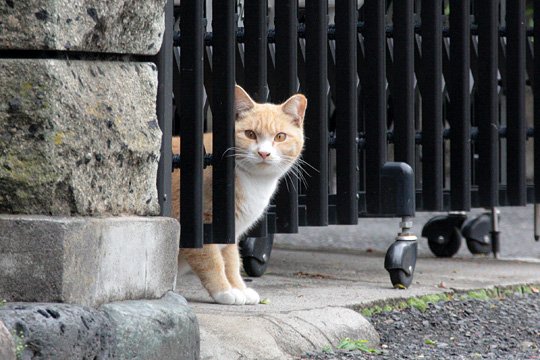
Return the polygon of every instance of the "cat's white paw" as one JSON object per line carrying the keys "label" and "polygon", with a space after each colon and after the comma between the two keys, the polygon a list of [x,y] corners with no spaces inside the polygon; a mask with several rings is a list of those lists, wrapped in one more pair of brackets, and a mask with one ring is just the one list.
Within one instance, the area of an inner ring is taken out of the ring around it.
{"label": "cat's white paw", "polygon": [[241,290],[237,289],[232,289],[225,291],[212,294],[212,296],[216,303],[228,305],[244,305],[246,302],[246,296]]}
{"label": "cat's white paw", "polygon": [[235,304],[235,296],[231,290],[227,290],[229,291],[220,292],[213,294],[212,293],[212,297],[216,303],[222,304],[229,305]]}
{"label": "cat's white paw", "polygon": [[258,293],[254,290],[251,288],[247,288],[243,290],[243,294],[244,293],[246,299],[245,304],[251,305],[255,304],[258,304],[260,301],[260,297]]}
{"label": "cat's white paw", "polygon": [[234,287],[231,291],[234,293],[235,297],[235,305],[244,305],[246,302],[246,297],[243,291],[235,288]]}

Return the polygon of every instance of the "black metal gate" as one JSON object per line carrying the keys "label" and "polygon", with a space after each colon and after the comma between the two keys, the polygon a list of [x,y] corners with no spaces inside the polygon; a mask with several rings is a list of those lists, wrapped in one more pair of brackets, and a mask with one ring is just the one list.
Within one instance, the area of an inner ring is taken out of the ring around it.
{"label": "black metal gate", "polygon": [[[540,139],[526,119],[526,86],[534,87],[534,125],[540,125],[540,88],[534,77],[540,78],[540,65],[533,55],[540,50],[540,43],[532,40],[540,35],[540,0],[534,0],[534,20],[527,15],[527,0],[386,0],[334,0],[329,8],[327,0],[225,1],[182,0],[178,6],[167,4],[167,29],[160,58],[160,106],[158,110],[165,136],[159,186],[163,215],[170,215],[170,163],[182,169],[181,247],[201,247],[204,242],[234,243],[234,157],[213,157],[202,150],[203,131],[212,128],[214,153],[221,154],[234,145],[234,82],[243,86],[256,101],[280,102],[299,91],[309,98],[305,127],[307,139],[303,159],[316,169],[303,183],[282,184],[266,217],[249,236],[265,239],[244,243],[244,256],[265,264],[269,254],[271,233],[297,233],[299,225],[324,226],[331,224],[356,224],[358,217],[402,216],[402,231],[387,254],[386,265],[395,286],[411,284],[416,256],[416,237],[409,233],[414,210],[450,211],[450,216],[433,219],[423,230],[436,256],[451,256],[458,236],[477,243],[477,252],[498,251],[497,206],[540,203],[540,175],[527,182],[526,144],[529,139]],[[202,205],[202,172],[205,165],[213,166],[213,226],[203,226]],[[465,212],[473,207],[487,207],[492,214],[478,223],[465,223]],[[181,154],[170,160],[171,131],[182,136]],[[534,171],[540,174],[540,149],[534,147]],[[172,98],[174,93],[174,116],[168,114]],[[491,236],[477,236],[480,227]]]}

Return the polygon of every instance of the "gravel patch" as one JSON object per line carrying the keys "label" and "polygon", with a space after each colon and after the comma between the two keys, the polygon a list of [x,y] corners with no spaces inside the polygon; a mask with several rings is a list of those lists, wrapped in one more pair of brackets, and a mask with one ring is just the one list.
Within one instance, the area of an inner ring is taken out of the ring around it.
{"label": "gravel patch", "polygon": [[381,342],[377,354],[369,354],[360,350],[348,351],[334,349],[306,354],[300,359],[339,359],[498,359],[540,359],[540,294],[515,295],[509,297],[485,300],[472,299],[443,302],[428,305],[427,310],[423,312],[415,308],[408,308],[374,315],[369,319],[380,334]]}

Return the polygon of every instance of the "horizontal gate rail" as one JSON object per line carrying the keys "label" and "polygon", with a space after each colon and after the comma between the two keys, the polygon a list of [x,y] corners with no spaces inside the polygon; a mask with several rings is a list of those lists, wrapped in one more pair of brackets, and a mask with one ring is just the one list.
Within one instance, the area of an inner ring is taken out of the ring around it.
{"label": "horizontal gate rail", "polygon": [[[235,35],[237,43],[241,44],[245,42],[245,27],[238,27]],[[305,28],[305,23],[300,22],[296,27],[297,31],[296,31],[298,38],[305,39],[306,35]],[[270,28],[267,33],[267,39],[268,43],[272,44],[276,42],[276,29]],[[393,38],[396,33],[395,27],[391,25],[385,25],[385,36],[388,38]],[[214,41],[213,32],[205,32],[204,41],[206,46],[212,46]],[[327,30],[328,40],[335,40],[335,24],[329,24]],[[365,34],[366,25],[364,21],[359,21],[357,24],[357,33],[361,34]],[[442,33],[442,38],[449,38],[451,33],[449,26],[441,25]],[[174,46],[180,46],[181,36],[181,31],[174,32]],[[506,37],[508,34],[508,29],[504,26],[499,26],[498,33],[499,37]],[[422,26],[420,21],[416,21],[414,25],[414,33],[420,35],[422,32]],[[470,29],[471,35],[476,36],[478,35],[478,28],[477,24],[470,24]],[[526,28],[526,37],[534,37],[534,32],[533,28]]]}

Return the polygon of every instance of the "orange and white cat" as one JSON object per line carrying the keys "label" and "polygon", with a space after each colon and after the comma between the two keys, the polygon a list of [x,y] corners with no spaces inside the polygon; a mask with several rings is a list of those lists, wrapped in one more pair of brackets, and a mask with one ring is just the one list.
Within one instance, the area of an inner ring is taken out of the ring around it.
{"label": "orange and white cat", "polygon": [[[262,216],[276,189],[279,181],[299,159],[304,143],[303,121],[307,104],[306,98],[300,94],[294,95],[281,105],[267,103],[261,104],[254,102],[240,86],[235,87],[235,109],[236,113],[235,132],[235,235],[236,241]],[[200,249],[181,248],[179,254],[179,265],[181,269],[189,265],[199,278],[215,302],[222,304],[234,304],[238,305],[259,303],[260,297],[256,291],[246,286],[240,274],[240,257],[237,244],[223,245],[209,244]],[[204,223],[212,223],[212,172],[208,167],[204,172]],[[177,170],[173,175],[173,216],[179,217],[180,177]],[[212,152],[212,139],[210,134],[205,134],[204,143],[207,152]],[[180,153],[180,138],[173,138],[173,152]],[[224,154],[213,154],[218,157]]]}

